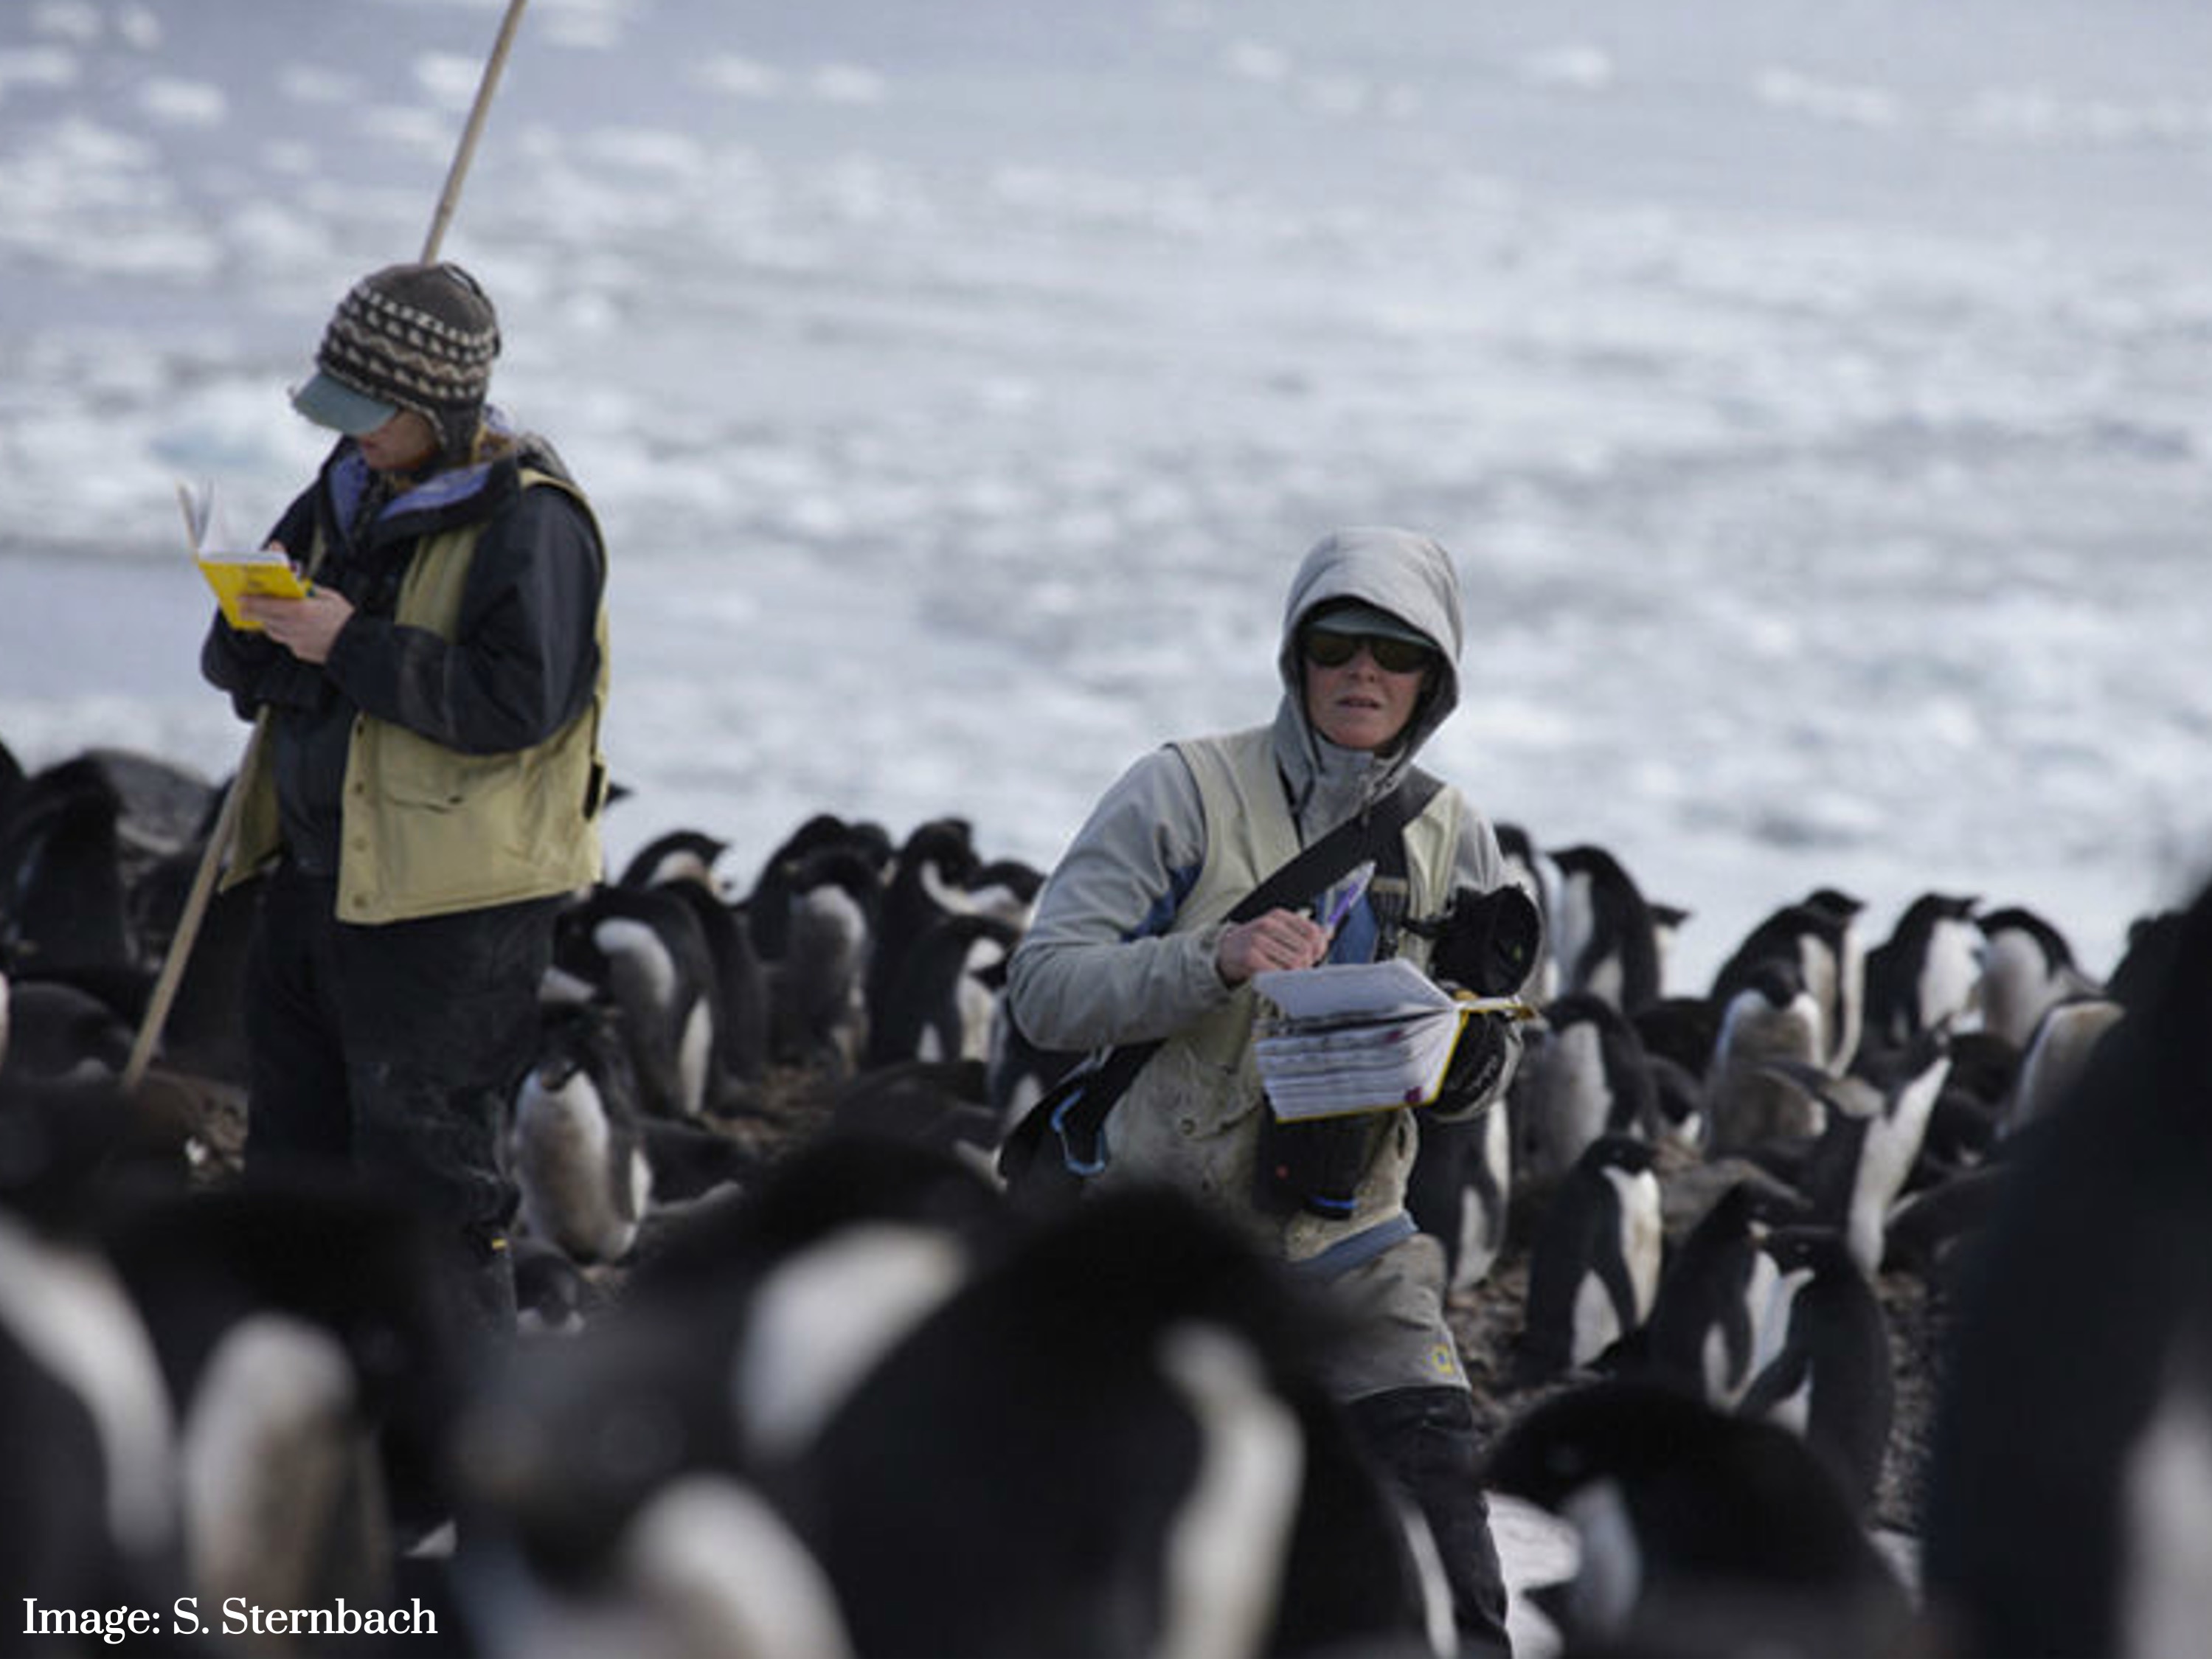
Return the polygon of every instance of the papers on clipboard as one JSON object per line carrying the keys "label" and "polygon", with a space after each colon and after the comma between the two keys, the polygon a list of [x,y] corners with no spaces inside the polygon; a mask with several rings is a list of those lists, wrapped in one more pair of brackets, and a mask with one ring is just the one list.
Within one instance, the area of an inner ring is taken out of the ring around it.
{"label": "papers on clipboard", "polygon": [[1310,969],[1261,973],[1254,978],[1255,989],[1280,1012],[1258,1022],[1254,1055],[1276,1115],[1291,1121],[1427,1104],[1438,1096],[1467,1020],[1478,1012],[1528,1018],[1534,1010],[1520,998],[1470,998],[1446,993],[1407,960],[1395,958],[1370,964],[1326,964]]}

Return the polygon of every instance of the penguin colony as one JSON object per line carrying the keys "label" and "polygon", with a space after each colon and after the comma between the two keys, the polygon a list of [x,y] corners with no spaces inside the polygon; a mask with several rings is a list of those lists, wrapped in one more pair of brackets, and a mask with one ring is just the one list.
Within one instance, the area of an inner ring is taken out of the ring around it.
{"label": "penguin colony", "polygon": [[[28,775],[0,748],[0,1471],[18,1522],[0,1531],[0,1589],[27,1611],[21,1651],[89,1652],[136,1609],[131,1651],[249,1651],[183,1625],[175,1607],[318,1610],[291,1651],[669,1656],[1419,1655],[1456,1652],[1429,1537],[1358,1455],[1311,1363],[1332,1330],[1300,1288],[1207,1218],[1163,1196],[1094,1202],[1053,1221],[1016,1215],[993,1174],[1000,1139],[1072,1056],[1037,1052],[1000,1018],[999,989],[1042,875],[981,854],[957,817],[891,834],[821,815],[746,872],[711,835],[672,831],[568,908],[545,992],[543,1048],[512,1101],[520,1337],[495,1360],[466,1346],[426,1291],[423,1243],[404,1201],[342,1185],[240,1180],[235,991],[247,921],[228,900],[210,910],[144,1086],[116,1086],[218,801],[208,786],[146,757],[100,750]],[[1509,825],[1507,852],[1549,919],[1542,1020],[1502,1109],[1425,1140],[1411,1205],[1449,1258],[1455,1314],[1492,1438],[1485,1486],[1550,1516],[1571,1544],[1550,1582],[1516,1583],[1516,1629],[1532,1651],[1674,1654],[2153,1655],[2192,1650],[2212,1609],[2212,900],[2144,921],[2109,974],[2085,970],[2051,921],[1966,896],[1927,894],[1884,932],[1844,892],[1786,896],[1699,993],[1667,983],[1666,939],[1683,922],[1602,848],[1545,848]]]}

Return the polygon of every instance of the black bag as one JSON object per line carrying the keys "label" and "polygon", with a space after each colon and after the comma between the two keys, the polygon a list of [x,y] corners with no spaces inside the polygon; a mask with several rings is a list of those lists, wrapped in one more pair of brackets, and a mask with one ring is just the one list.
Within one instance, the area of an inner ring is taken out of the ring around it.
{"label": "black bag", "polygon": [[1518,992],[1534,969],[1542,944],[1542,921],[1535,903],[1523,889],[1510,883],[1484,893],[1464,886],[1455,890],[1443,915],[1434,922],[1409,924],[1410,928],[1434,939],[1428,971],[1438,981],[1455,984],[1478,996],[1506,996]]}
{"label": "black bag", "polygon": [[1358,1187],[1373,1154],[1376,1132],[1382,1115],[1363,1114],[1314,1120],[1286,1121],[1277,1116],[1271,1104],[1263,1102],[1254,1182],[1254,1202],[1262,1213],[1281,1217],[1304,1212],[1338,1220],[1348,1218],[1354,1210]]}
{"label": "black bag", "polygon": [[[1161,1043],[1155,1040],[1111,1049],[1096,1065],[1079,1065],[1043,1096],[1006,1137],[998,1153],[998,1168],[1015,1209],[1045,1216],[1060,1212],[1080,1195],[1083,1181],[1103,1168],[1103,1128],[1109,1110]],[[1441,780],[1412,768],[1404,778],[1362,818],[1349,820],[1298,853],[1249,892],[1224,919],[1240,924],[1279,906],[1304,905],[1364,858],[1371,857],[1425,809],[1441,787]]]}
{"label": "black bag", "polygon": [[1000,1144],[996,1162],[1010,1201],[1018,1212],[1042,1218],[1063,1212],[1081,1196],[1084,1181],[1101,1166],[1101,1133],[1107,1112],[1159,1045],[1156,1041],[1112,1049],[1098,1065],[1077,1063],[1038,1099]]}

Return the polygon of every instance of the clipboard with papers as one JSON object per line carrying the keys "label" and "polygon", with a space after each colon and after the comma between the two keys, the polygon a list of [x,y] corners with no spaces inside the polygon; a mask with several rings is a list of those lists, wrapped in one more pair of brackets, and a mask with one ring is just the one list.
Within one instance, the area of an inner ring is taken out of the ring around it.
{"label": "clipboard with papers", "polygon": [[1290,1121],[1430,1104],[1438,1097],[1468,1020],[1477,1013],[1532,1018],[1534,1006],[1515,997],[1478,998],[1446,992],[1407,960],[1394,958],[1370,964],[1335,964],[1259,974],[1252,983],[1276,1010],[1256,1023],[1255,1060],[1276,1116]]}

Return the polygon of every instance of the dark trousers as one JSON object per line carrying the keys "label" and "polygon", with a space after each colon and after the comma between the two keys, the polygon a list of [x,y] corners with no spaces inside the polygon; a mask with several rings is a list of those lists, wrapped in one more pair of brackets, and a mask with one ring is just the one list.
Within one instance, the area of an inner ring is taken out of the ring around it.
{"label": "dark trousers", "polygon": [[1472,1403],[1462,1389],[1441,1386],[1393,1389],[1352,1401],[1346,1407],[1355,1431],[1372,1457],[1420,1510],[1436,1540],[1449,1583],[1462,1655],[1506,1657],[1511,1650],[1506,1624],[1507,1595],[1480,1479],[1480,1444]]}
{"label": "dark trousers", "polygon": [[537,1050],[538,986],[550,960],[556,898],[368,927],[336,921],[335,882],[286,866],[265,879],[247,972],[246,1032],[250,1052],[246,1164],[256,1171],[292,1164],[337,1164],[419,1205],[451,1269],[458,1313],[478,1329],[511,1330],[515,1304],[505,1236],[516,1201],[498,1153],[507,1102]]}

